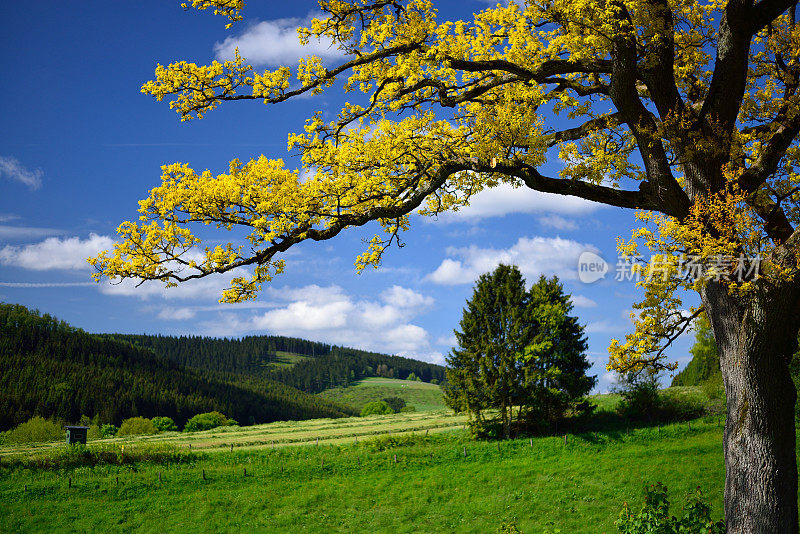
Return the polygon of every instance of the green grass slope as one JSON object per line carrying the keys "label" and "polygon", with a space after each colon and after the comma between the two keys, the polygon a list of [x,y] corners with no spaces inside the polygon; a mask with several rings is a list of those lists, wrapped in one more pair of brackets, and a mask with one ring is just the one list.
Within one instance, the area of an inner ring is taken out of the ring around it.
{"label": "green grass slope", "polygon": [[374,377],[364,379],[351,386],[327,389],[318,395],[328,400],[351,407],[359,411],[369,402],[380,400],[389,397],[398,397],[404,399],[407,405],[414,406],[417,411],[428,411],[445,410],[446,406],[442,397],[441,388],[437,385],[423,382]]}

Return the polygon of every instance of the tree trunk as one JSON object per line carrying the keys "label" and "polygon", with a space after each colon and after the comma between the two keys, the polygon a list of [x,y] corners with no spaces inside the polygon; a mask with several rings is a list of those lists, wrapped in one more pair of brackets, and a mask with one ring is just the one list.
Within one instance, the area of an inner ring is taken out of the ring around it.
{"label": "tree trunk", "polygon": [[727,397],[727,416],[724,437],[726,475],[725,490],[725,517],[728,533],[757,534],[798,533],[798,482],[794,412],[796,391],[789,372],[789,363],[797,345],[798,328],[800,324],[800,283],[757,283],[755,293],[745,297],[731,296],[720,283],[709,282],[701,294],[719,348],[721,369]]}

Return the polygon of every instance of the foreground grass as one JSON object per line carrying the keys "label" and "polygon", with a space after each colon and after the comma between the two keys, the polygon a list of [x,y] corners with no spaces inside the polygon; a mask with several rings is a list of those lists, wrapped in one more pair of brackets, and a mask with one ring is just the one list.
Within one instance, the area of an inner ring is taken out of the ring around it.
{"label": "foreground grass", "polygon": [[407,437],[380,437],[354,444],[288,447],[199,454],[189,463],[166,464],[142,463],[131,466],[110,465],[52,471],[0,466],[0,532],[29,532],[78,530],[161,532],[254,530],[260,532],[494,532],[503,521],[515,521],[523,532],[610,532],[624,500],[639,505],[643,483],[661,481],[669,487],[672,502],[679,508],[686,493],[699,485],[713,507],[714,517],[721,517],[724,470],[722,456],[722,429],[714,422],[693,421],[691,429],[685,424],[618,432],[598,432],[568,436],[567,445],[561,436],[493,442],[470,442],[463,431]]}
{"label": "foreground grass", "polygon": [[364,379],[351,386],[328,389],[318,394],[323,398],[352,407],[360,411],[367,403],[389,397],[399,397],[405,400],[406,404],[415,407],[417,411],[436,411],[446,409],[439,386],[424,382],[372,377]]}

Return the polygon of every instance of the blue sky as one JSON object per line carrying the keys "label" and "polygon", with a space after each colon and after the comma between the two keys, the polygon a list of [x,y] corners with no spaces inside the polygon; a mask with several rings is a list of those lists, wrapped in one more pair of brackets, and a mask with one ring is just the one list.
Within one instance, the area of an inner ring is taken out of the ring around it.
{"label": "blue sky", "polygon": [[[599,390],[606,390],[612,378],[605,371],[609,341],[630,331],[629,310],[640,294],[631,281],[614,281],[616,236],[629,236],[634,223],[634,212],[509,187],[480,194],[468,209],[436,221],[415,217],[402,249],[390,249],[381,268],[356,275],[353,262],[376,227],[352,230],[329,242],[305,244],[287,254],[287,272],[274,280],[257,301],[238,306],[216,303],[229,278],[219,277],[168,290],[155,285],[94,285],[85,258],[111,245],[117,224],[136,216],[137,201],[159,183],[160,165],[178,161],[220,172],[234,156],[244,160],[263,154],[297,166],[297,156],[286,152],[287,133],[301,131],[305,118],[316,109],[335,114],[341,102],[339,94],[303,99],[268,108],[259,102],[234,103],[209,113],[203,120],[181,123],[176,113],[138,90],[152,76],[155,66],[181,59],[202,63],[226,57],[237,44],[247,60],[264,68],[293,63],[306,52],[297,47],[294,29],[315,10],[315,2],[250,2],[243,21],[226,31],[224,20],[206,13],[184,12],[176,0],[130,2],[9,2],[0,7],[0,47],[5,72],[0,81],[0,299],[41,309],[88,331],[236,336],[251,334],[288,335],[443,362],[475,278],[501,262],[517,264],[530,282],[539,276],[557,274],[574,297],[575,313],[586,326],[593,373],[600,378]],[[608,276],[590,285],[577,279],[577,257],[586,250],[596,252],[612,265]],[[486,5],[485,1],[440,2],[440,18],[466,18]],[[667,354],[685,366],[693,336],[685,334]]]}

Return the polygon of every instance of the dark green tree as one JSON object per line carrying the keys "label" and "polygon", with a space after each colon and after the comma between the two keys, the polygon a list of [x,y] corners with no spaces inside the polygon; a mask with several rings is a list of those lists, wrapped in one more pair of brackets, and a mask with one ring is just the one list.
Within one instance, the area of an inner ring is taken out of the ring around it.
{"label": "dark green tree", "polygon": [[596,378],[585,376],[590,364],[585,359],[586,340],[576,318],[568,315],[573,307],[557,278],[547,279],[543,277],[527,292],[525,288],[525,281],[517,267],[500,265],[495,271],[481,276],[465,309],[460,324],[461,331],[455,331],[458,344],[447,358],[448,367],[445,400],[452,409],[467,412],[473,433],[487,436],[496,422],[493,417],[487,420],[487,412],[497,411],[503,436],[509,438],[515,417],[528,420],[549,421],[562,416],[569,405],[587,393],[594,385]]}

